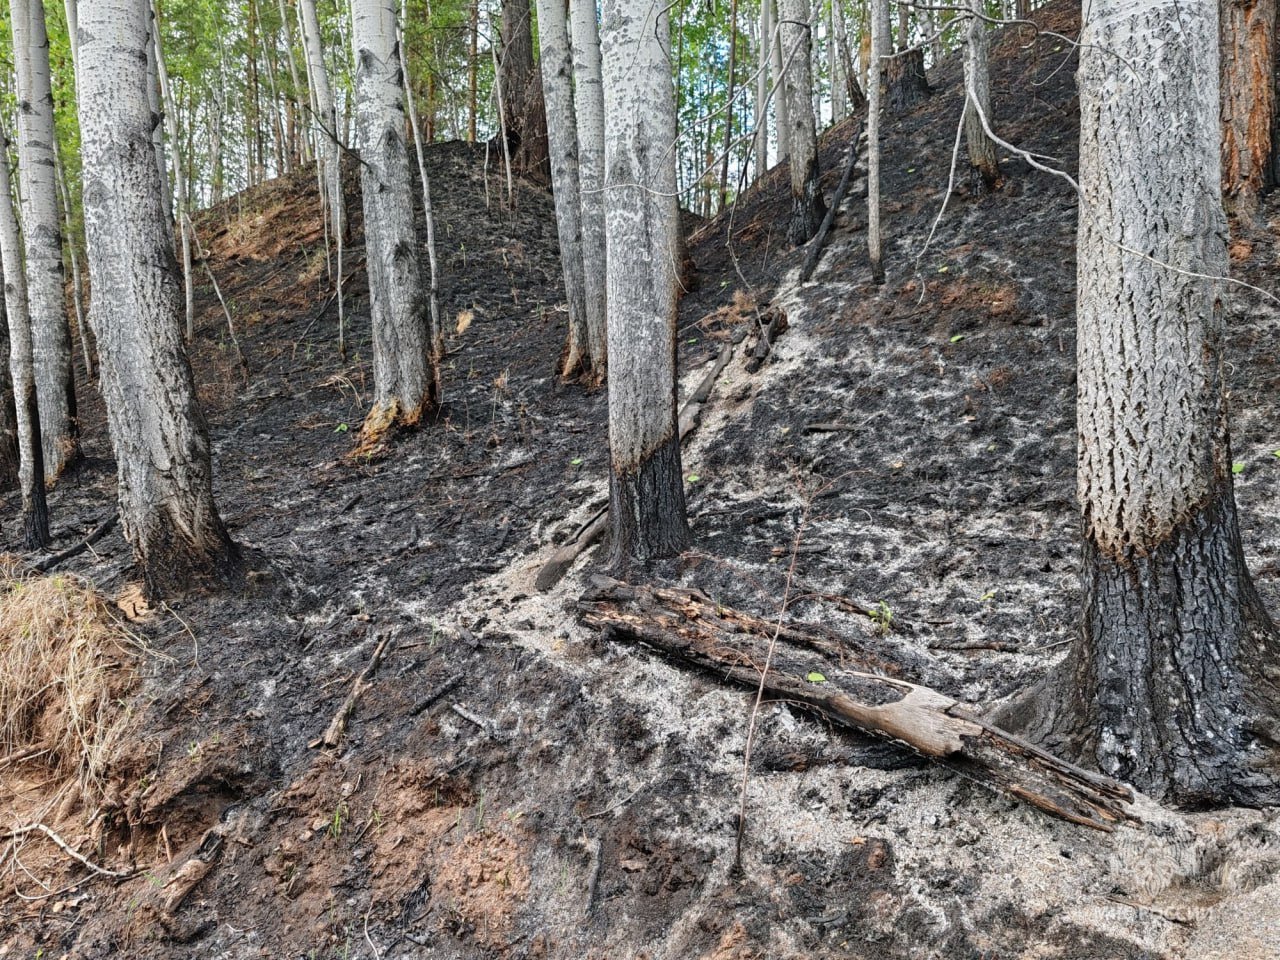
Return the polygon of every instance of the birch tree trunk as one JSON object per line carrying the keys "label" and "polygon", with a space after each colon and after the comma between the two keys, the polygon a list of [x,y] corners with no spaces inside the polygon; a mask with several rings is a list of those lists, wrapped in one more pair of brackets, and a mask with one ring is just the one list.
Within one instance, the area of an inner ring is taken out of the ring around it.
{"label": "birch tree trunk", "polygon": [[70,335],[64,299],[62,246],[57,204],[54,155],[55,135],[49,61],[49,46],[41,0],[13,0],[11,11],[18,89],[18,146],[22,228],[42,441],[48,475],[56,477],[79,456],[79,440]]}
{"label": "birch tree trunk", "polygon": [[759,23],[759,32],[757,48],[757,70],[753,124],[754,136],[753,143],[755,154],[755,175],[758,180],[768,169],[768,109],[770,70],[770,54],[772,46],[772,24],[770,0],[760,0]]}
{"label": "birch tree trunk", "polygon": [[964,111],[964,132],[970,164],[986,190],[994,189],[1001,178],[995,145],[984,129],[982,117],[986,116],[988,124],[992,123],[990,92],[990,73],[988,51],[988,26],[983,17],[985,11],[984,0],[969,0],[970,12],[964,55],[965,104]]}
{"label": "birch tree trunk", "polygon": [[[172,187],[169,181],[169,167],[165,146],[164,104],[160,92],[158,58],[159,45],[153,42],[147,46],[147,97],[153,120],[150,134],[156,165],[160,175],[162,207],[167,218],[171,223],[175,222],[173,206]],[[150,21],[149,33],[154,39],[159,36],[158,24],[155,19],[155,5],[148,2],[148,14]]]}
{"label": "birch tree trunk", "polygon": [[777,160],[780,162],[789,156],[788,138],[790,129],[790,121],[787,98],[785,94],[785,73],[789,69],[788,54],[783,42],[783,32],[780,27],[779,4],[778,0],[761,0],[771,6],[772,38],[770,49],[770,65],[773,78],[774,93],[772,100],[774,108],[775,126],[777,141]]}
{"label": "birch tree trunk", "polygon": [[357,138],[360,151],[367,266],[371,304],[375,391],[374,404],[364,423],[363,443],[376,443],[389,428],[414,426],[437,404],[435,358],[428,329],[427,298],[422,280],[414,224],[410,163],[405,140],[406,116],[396,45],[396,10],[394,0],[353,0],[353,40],[356,62]]}
{"label": "birch tree trunk", "polygon": [[820,190],[815,118],[813,100],[811,37],[809,0],[779,0],[781,35],[784,51],[792,57],[783,78],[783,93],[786,98],[789,121],[788,138],[792,208],[787,238],[794,245],[805,243],[815,235],[826,211]]}
{"label": "birch tree trunk", "polygon": [[[152,21],[152,43],[155,57],[156,73],[164,114],[165,126],[173,158],[175,201],[176,208],[174,224],[178,232],[184,295],[184,328],[187,341],[194,340],[194,285],[191,236],[189,229],[189,207],[186,192],[186,179],[183,175],[182,157],[176,112],[170,88],[166,63],[164,57],[156,0],[151,0]],[[163,179],[168,180],[167,172],[162,171]]]}
{"label": "birch tree trunk", "polygon": [[1226,201],[1233,212],[1252,218],[1256,212],[1261,192],[1273,185],[1271,164],[1275,101],[1274,71],[1276,63],[1276,0],[1222,0],[1220,26],[1221,56],[1221,105],[1223,188]]}
{"label": "birch tree trunk", "polygon": [[847,88],[842,72],[843,65],[840,54],[839,34],[837,30],[837,21],[842,20],[838,0],[832,0],[828,8],[827,51],[828,70],[831,92],[832,114],[832,124],[838,123],[848,112]]}
{"label": "birch tree trunk", "polygon": [[146,49],[151,45],[148,6],[135,0],[83,0],[81,8],[81,74],[79,90],[84,186],[83,204],[91,281],[91,320],[98,338],[101,388],[117,463],[121,522],[150,592],[161,594],[185,588],[197,580],[229,578],[237,566],[237,553],[224,528],[213,499],[209,443],[179,325],[178,293],[170,224],[162,209],[160,180],[149,138],[153,120],[148,106]]}
{"label": "birch tree trunk", "polygon": [[1229,273],[1221,192],[1217,6],[1212,0],[1098,0],[1081,34],[1079,82],[1081,104],[1080,183],[1083,192],[1078,242],[1078,489],[1084,537],[1084,625],[1065,666],[1045,682],[1032,734],[1063,745],[1157,798],[1192,804],[1276,802],[1277,792],[1258,767],[1277,742],[1277,647],[1275,631],[1257,596],[1244,561],[1233,493],[1223,349],[1222,283],[1207,278]]}
{"label": "birch tree trunk", "polygon": [[586,300],[582,232],[582,203],[580,193],[578,144],[572,85],[572,70],[564,0],[537,0],[541,71],[546,112],[552,183],[561,262],[568,310],[568,333],[560,371],[562,378],[570,379],[590,368],[590,344],[586,322]]}
{"label": "birch tree trunk", "polygon": [[311,95],[314,102],[317,123],[319,127],[317,153],[332,228],[335,234],[346,234],[345,200],[341,180],[340,148],[337,141],[338,131],[336,108],[327,69],[324,60],[321,36],[314,0],[299,0],[299,10],[307,63],[307,72],[311,82]]}
{"label": "birch tree trunk", "polygon": [[676,412],[676,320],[679,225],[674,146],[676,123],[669,48],[668,10],[641,0],[604,0],[602,32],[606,136],[605,208],[608,268],[609,434],[611,454],[610,517],[612,563],[617,568],[679,553],[689,545]]}
{"label": "birch tree trunk", "polygon": [[10,342],[9,358],[15,405],[14,413],[19,459],[19,487],[21,494],[25,548],[36,549],[46,546],[50,539],[45,489],[45,475],[34,365],[33,339],[28,304],[22,245],[10,187],[9,152],[10,145],[7,137],[0,131],[0,261],[3,265],[5,304]]}
{"label": "birch tree trunk", "polygon": [[605,126],[600,41],[595,0],[570,0],[572,31],[574,98],[577,128],[580,193],[582,213],[582,254],[584,269],[585,319],[591,362],[591,377],[597,383],[604,381],[607,370],[607,260],[604,210]]}
{"label": "birch tree trunk", "polygon": [[888,25],[887,0],[871,0],[870,41],[865,54],[867,69],[866,85],[868,100],[867,138],[868,144],[868,249],[873,281],[879,284],[885,281],[883,261],[880,208],[881,179],[880,174],[881,144],[880,127],[883,86],[883,55],[887,53],[888,41],[886,30]]}

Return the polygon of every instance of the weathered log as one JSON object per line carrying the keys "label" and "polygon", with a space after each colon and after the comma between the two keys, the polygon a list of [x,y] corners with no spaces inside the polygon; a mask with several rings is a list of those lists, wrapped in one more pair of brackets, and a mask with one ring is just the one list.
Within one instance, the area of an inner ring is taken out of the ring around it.
{"label": "weathered log", "polygon": [[1125,806],[1134,796],[1125,784],[1074,766],[993,725],[949,696],[901,678],[893,659],[867,645],[813,625],[770,621],[716,604],[700,591],[669,587],[631,586],[598,576],[578,604],[583,620],[614,640],[645,645],[677,661],[753,689],[759,685],[772,637],[779,637],[764,684],[766,696],[795,703],[842,727],[891,740],[971,779],[1071,822],[1110,832],[1116,824],[1138,820]]}
{"label": "weathered log", "polygon": [[310,749],[322,748],[333,749],[339,745],[345,733],[349,721],[363,695],[371,684],[394,635],[389,631],[381,640],[374,650],[367,665],[353,684],[347,696],[329,724],[322,736],[308,743]]}

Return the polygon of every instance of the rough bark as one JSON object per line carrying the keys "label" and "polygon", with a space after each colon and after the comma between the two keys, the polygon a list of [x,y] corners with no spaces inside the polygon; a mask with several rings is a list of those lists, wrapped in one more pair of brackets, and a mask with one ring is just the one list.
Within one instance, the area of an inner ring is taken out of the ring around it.
{"label": "rough bark", "polygon": [[[173,198],[169,175],[169,167],[165,144],[164,105],[160,90],[158,56],[159,46],[154,42],[147,47],[147,92],[148,104],[152,115],[151,140],[156,166],[160,175],[162,207],[168,220],[174,222]],[[148,2],[148,15],[151,20],[150,32],[154,39],[159,36],[154,4]],[[251,174],[250,185],[254,182]]]}
{"label": "rough bark", "polygon": [[612,561],[616,568],[678,553],[689,545],[676,412],[676,358],[677,250],[679,235],[674,142],[676,127],[667,12],[642,0],[605,0],[602,37],[606,130],[606,174],[605,207],[608,269],[608,351],[611,362],[609,398],[609,433],[611,453],[610,516]]}
{"label": "rough bark", "polygon": [[572,68],[564,0],[537,0],[540,54],[557,231],[568,312],[568,334],[561,365],[561,376],[567,380],[590,369],[591,352],[586,320],[586,282],[584,272],[582,229],[583,206],[580,191],[577,129],[572,81]]}
{"label": "rough bark", "polygon": [[784,51],[792,57],[784,75],[783,93],[786,98],[789,123],[788,137],[792,207],[787,239],[794,245],[802,244],[812,238],[820,226],[825,209],[820,188],[811,63],[811,33],[809,0],[779,0],[781,35]]}
{"label": "rough bark", "polygon": [[374,402],[364,424],[363,443],[376,443],[389,428],[414,425],[436,404],[434,360],[427,323],[427,299],[421,275],[414,224],[410,163],[405,139],[406,117],[396,45],[396,10],[394,0],[357,0],[353,5],[353,39],[356,57],[357,133],[360,154],[367,265],[373,330]]}
{"label": "rough bark", "polygon": [[885,278],[883,260],[880,211],[881,107],[883,85],[884,53],[888,50],[887,21],[887,0],[871,0],[872,5],[869,42],[864,49],[864,59],[867,64],[868,117],[867,124],[868,158],[868,253],[874,282],[883,283]]}
{"label": "rough bark", "polygon": [[1224,200],[1233,212],[1250,217],[1256,213],[1260,194],[1275,183],[1272,168],[1273,130],[1276,102],[1273,74],[1276,62],[1276,0],[1220,0],[1222,165]]}
{"label": "rough bark", "polygon": [[501,49],[499,56],[500,83],[503,93],[504,125],[515,170],[520,173],[545,182],[549,180],[548,132],[541,78],[534,63],[531,8],[530,0],[502,0],[500,29]]}
{"label": "rough bark", "polygon": [[913,49],[898,52],[885,61],[886,104],[894,115],[901,115],[909,111],[928,97],[931,91],[926,78],[924,63],[924,53],[922,49]]}
{"label": "rough bark", "polygon": [[16,0],[10,5],[16,63],[18,102],[18,157],[22,228],[42,441],[48,475],[55,477],[79,455],[79,441],[70,334],[64,297],[63,262],[54,157],[55,138],[48,44],[42,0]]}
{"label": "rough bark", "polygon": [[1280,737],[1275,715],[1280,676],[1274,628],[1260,604],[1243,559],[1232,488],[1223,351],[1222,287],[1210,278],[1228,273],[1221,195],[1217,11],[1211,3],[1176,4],[1170,0],[1100,0],[1083,31],[1079,77],[1081,104],[1080,184],[1083,191],[1078,248],[1078,488],[1084,538],[1084,613],[1082,630],[1064,669],[1056,672],[1040,693],[1033,735],[1076,752],[1107,774],[1131,782],[1153,796],[1193,805],[1278,798],[1261,766]]}
{"label": "rough bark", "polygon": [[236,550],[225,531],[213,499],[209,443],[179,325],[179,297],[170,225],[162,209],[159,175],[150,145],[152,119],[147,100],[146,50],[151,44],[147,6],[134,0],[83,0],[81,8],[81,76],[79,90],[83,164],[85,228],[91,279],[91,319],[98,339],[101,385],[118,472],[118,498],[123,531],[134,552],[149,592],[162,594],[189,587],[193,582],[230,577],[236,566]]}
{"label": "rough bark", "polygon": [[607,373],[607,257],[604,215],[604,96],[601,71],[601,57],[597,9],[594,0],[570,0],[573,57],[574,97],[577,131],[582,233],[582,253],[584,272],[585,320],[590,351],[592,378],[599,383]]}
{"label": "rough bark", "polygon": [[970,12],[964,55],[965,106],[964,132],[970,165],[980,183],[987,190],[995,188],[1000,181],[1000,172],[995,144],[985,131],[982,118],[986,117],[988,123],[992,122],[991,110],[988,24],[983,18],[985,11],[983,0],[969,0]]}
{"label": "rough bark", "polygon": [[[14,391],[10,367],[7,363],[0,363],[0,492],[6,492],[18,488],[20,463]],[[0,306],[0,358],[8,358],[12,351],[8,328],[7,312]]]}

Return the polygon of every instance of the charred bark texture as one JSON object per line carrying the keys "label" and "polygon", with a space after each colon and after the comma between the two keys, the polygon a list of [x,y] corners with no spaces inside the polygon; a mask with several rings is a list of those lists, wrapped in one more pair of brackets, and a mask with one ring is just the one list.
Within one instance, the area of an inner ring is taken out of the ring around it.
{"label": "charred bark texture", "polygon": [[1260,194],[1276,183],[1272,168],[1273,132],[1276,96],[1274,83],[1276,0],[1222,0],[1220,11],[1221,69],[1222,182],[1225,202],[1233,212],[1250,217],[1255,214]]}
{"label": "charred bark texture", "polygon": [[932,93],[926,78],[923,49],[915,49],[897,53],[885,60],[886,105],[892,114],[899,115],[904,114],[926,99]]}
{"label": "charred bark texture", "polygon": [[541,75],[534,65],[531,7],[530,0],[504,0],[501,12],[501,53],[499,58],[505,115],[504,123],[513,163],[517,171],[544,184],[551,182],[550,157]]}
{"label": "charred bark texture", "polygon": [[804,244],[815,235],[826,211],[820,187],[815,114],[813,109],[812,42],[810,23],[810,6],[808,0],[780,0],[780,35],[784,51],[793,57],[782,75],[783,94],[786,99],[789,128],[787,136],[789,154],[792,210],[788,228],[788,240],[794,245]]}
{"label": "charred bark texture", "polygon": [[690,546],[691,538],[687,522],[678,436],[674,435],[633,468],[615,466],[610,479],[610,568],[620,571],[628,570],[632,561],[644,562],[677,555]]}
{"label": "charred bark texture", "polygon": [[0,359],[6,362],[0,362],[0,493],[17,488],[19,476],[19,456],[16,411],[12,377],[7,360],[10,355],[11,349],[8,327],[7,311],[0,305]]}

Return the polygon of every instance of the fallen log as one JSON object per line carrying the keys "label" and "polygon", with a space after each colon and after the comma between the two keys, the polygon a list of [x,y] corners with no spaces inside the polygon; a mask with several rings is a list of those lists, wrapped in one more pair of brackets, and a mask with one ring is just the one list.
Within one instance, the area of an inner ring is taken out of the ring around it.
{"label": "fallen log", "polygon": [[864,120],[858,126],[851,141],[850,151],[846,166],[817,234],[810,243],[808,252],[798,278],[800,284],[808,281],[816,268],[857,163],[865,125]]}
{"label": "fallen log", "polygon": [[333,749],[339,745],[344,735],[351,717],[367,689],[372,686],[373,679],[392,640],[394,633],[388,632],[377,645],[368,663],[354,683],[339,709],[333,717],[322,736],[309,742],[308,747],[312,749],[322,748]]}
{"label": "fallen log", "polygon": [[117,524],[119,520],[119,511],[112,513],[88,534],[85,539],[33,565],[35,571],[43,573],[50,571],[60,564],[81,554],[112,530]]}
{"label": "fallen log", "polygon": [[[580,527],[578,531],[556,550],[551,557],[539,570],[534,582],[535,590],[546,591],[560,581],[579,556],[599,540],[608,524],[608,505],[599,510]],[[713,387],[732,356],[734,346],[728,342],[721,349],[713,366],[680,410],[678,420],[681,442],[685,439],[698,424]]]}
{"label": "fallen log", "polygon": [[1132,791],[1122,783],[1067,763],[989,722],[947,695],[901,678],[893,661],[861,641],[842,638],[814,625],[770,621],[719,605],[699,591],[672,587],[632,586],[598,576],[577,606],[585,622],[601,629],[607,639],[647,646],[669,658],[754,690],[759,686],[771,640],[777,631],[778,639],[764,684],[766,697],[794,702],[841,727],[894,741],[966,777],[1071,822],[1110,832],[1116,824],[1138,821],[1125,805],[1133,800]]}

